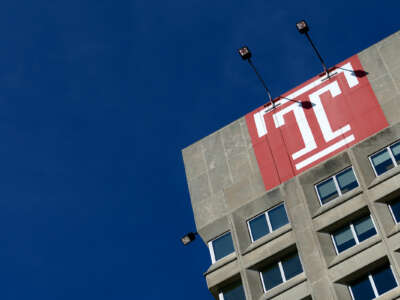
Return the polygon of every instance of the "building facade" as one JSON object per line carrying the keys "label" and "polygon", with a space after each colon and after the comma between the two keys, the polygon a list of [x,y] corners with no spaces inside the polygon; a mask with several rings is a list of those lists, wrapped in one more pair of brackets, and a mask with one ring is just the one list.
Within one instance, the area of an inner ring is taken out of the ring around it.
{"label": "building facade", "polygon": [[335,66],[329,76],[316,76],[275,100],[275,108],[263,106],[190,146],[182,151],[197,231],[210,250],[211,265],[204,275],[209,289],[215,299],[228,300],[291,299],[338,300],[367,299],[400,299],[400,31]]}

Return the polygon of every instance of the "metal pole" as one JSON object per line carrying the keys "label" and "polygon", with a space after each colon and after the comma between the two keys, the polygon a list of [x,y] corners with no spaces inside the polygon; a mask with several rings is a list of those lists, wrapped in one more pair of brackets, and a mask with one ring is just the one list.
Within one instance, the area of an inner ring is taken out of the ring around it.
{"label": "metal pole", "polygon": [[253,69],[257,76],[259,80],[263,86],[268,96],[269,100],[272,104],[273,108],[275,108],[275,105],[273,101],[272,100],[271,94],[267,86],[261,76],[258,72],[251,60],[249,57],[248,59],[247,59],[250,65]]}
{"label": "metal pole", "polygon": [[321,56],[311,39],[308,33],[309,32],[305,32],[305,34],[312,47],[316,53],[323,66],[324,70],[327,75],[328,78],[329,76],[328,70],[327,68],[324,61],[323,60]]}

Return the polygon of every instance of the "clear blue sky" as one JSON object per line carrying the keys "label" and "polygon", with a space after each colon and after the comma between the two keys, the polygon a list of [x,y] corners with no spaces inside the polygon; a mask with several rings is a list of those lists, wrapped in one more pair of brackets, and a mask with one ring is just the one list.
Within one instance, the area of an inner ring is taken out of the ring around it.
{"label": "clear blue sky", "polygon": [[195,228],[180,150],[264,103],[265,95],[250,67],[237,56],[236,49],[243,44],[250,45],[255,62],[275,97],[323,70],[305,39],[296,32],[295,22],[303,18],[308,20],[313,38],[329,66],[339,62],[400,29],[400,1],[236,1],[118,1],[52,0],[20,1],[4,1],[0,6],[0,229],[0,296],[1,300],[108,299],[185,299],[197,300],[212,299],[202,275],[210,263],[207,247],[199,241],[183,248],[178,239],[186,232]]}

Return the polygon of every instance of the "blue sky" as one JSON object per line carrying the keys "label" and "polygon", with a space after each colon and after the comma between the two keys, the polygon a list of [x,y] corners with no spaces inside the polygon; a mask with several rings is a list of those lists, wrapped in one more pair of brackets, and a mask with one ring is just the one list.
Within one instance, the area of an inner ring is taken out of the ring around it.
{"label": "blue sky", "polygon": [[65,1],[53,0],[2,2],[0,9],[1,44],[0,51],[0,227],[0,299],[98,299],[212,299],[202,275],[210,263],[207,247],[199,241],[183,248],[178,239],[185,233],[195,228],[180,150],[265,103],[265,94],[251,69],[237,56],[236,49],[246,43],[253,51],[255,63],[275,97],[323,70],[307,42],[295,29],[295,22],[305,17],[311,27],[311,35],[329,66],[337,63],[400,29],[400,1],[200,1],[196,0],[178,1]]}

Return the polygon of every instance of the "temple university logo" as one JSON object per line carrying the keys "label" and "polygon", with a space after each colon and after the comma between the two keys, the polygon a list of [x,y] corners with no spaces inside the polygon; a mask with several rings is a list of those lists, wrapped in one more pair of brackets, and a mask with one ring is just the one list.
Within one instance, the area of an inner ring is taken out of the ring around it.
{"label": "temple university logo", "polygon": [[370,85],[366,75],[357,56],[354,56],[339,65],[332,71],[330,79],[317,76],[291,91],[281,96],[275,103],[276,108],[271,110],[271,105],[259,108],[246,115],[246,121],[259,167],[266,189],[270,189],[360,141],[388,126],[382,110]]}

